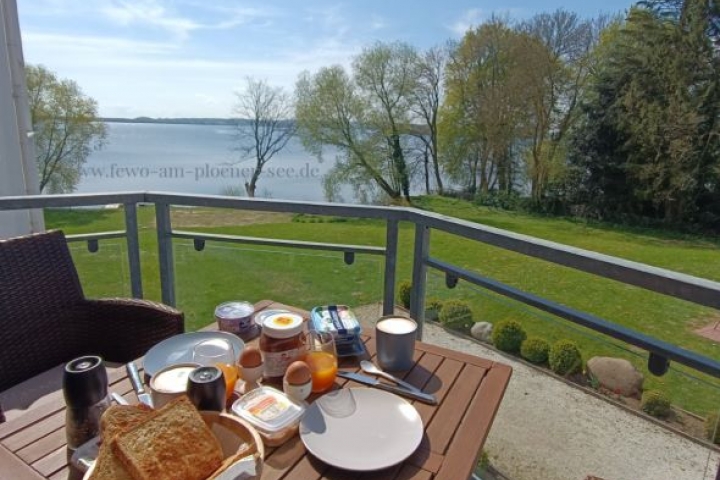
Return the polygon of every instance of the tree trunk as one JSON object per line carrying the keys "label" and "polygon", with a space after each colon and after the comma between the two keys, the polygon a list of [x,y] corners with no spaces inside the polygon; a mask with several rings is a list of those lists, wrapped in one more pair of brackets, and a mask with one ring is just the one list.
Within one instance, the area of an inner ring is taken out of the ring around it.
{"label": "tree trunk", "polygon": [[424,169],[425,185],[426,195],[430,195],[431,191],[430,190],[430,181],[429,162],[429,158],[427,146],[424,151]]}
{"label": "tree trunk", "polygon": [[400,138],[399,134],[393,134],[391,139],[392,147],[392,152],[393,162],[400,182],[401,192],[406,199],[406,200],[410,201],[409,186],[409,179],[406,164],[400,143]]}

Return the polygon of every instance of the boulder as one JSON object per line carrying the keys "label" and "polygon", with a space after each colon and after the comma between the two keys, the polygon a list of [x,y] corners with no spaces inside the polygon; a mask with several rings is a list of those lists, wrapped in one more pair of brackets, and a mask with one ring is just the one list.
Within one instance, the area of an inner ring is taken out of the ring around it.
{"label": "boulder", "polygon": [[480,341],[488,343],[491,342],[493,326],[490,322],[476,322],[471,328],[470,332],[472,337]]}
{"label": "boulder", "polygon": [[642,393],[644,377],[628,360],[610,357],[593,357],[587,363],[587,367],[588,375],[592,376],[598,381],[599,385],[615,393],[630,397],[639,397]]}

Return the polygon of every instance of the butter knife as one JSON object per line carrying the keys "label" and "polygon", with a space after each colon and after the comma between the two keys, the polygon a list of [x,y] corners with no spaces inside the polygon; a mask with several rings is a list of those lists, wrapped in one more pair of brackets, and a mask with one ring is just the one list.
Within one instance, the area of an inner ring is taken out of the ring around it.
{"label": "butter knife", "polygon": [[126,365],[126,369],[132,385],[137,395],[139,402],[144,404],[150,407],[153,407],[153,403],[150,394],[146,392],[137,367],[134,362],[130,362]]}
{"label": "butter knife", "polygon": [[353,372],[338,371],[337,376],[387,391],[393,393],[414,399],[433,405],[437,405],[437,400],[434,395],[418,391],[411,390],[382,382],[374,377],[368,376]]}

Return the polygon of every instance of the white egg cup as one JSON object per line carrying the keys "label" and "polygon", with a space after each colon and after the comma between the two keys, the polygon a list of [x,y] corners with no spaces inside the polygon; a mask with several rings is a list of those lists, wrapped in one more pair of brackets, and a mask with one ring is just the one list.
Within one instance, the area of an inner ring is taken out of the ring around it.
{"label": "white egg cup", "polygon": [[263,363],[255,367],[247,368],[249,367],[242,367],[241,377],[243,381],[239,382],[239,386],[235,388],[238,394],[243,395],[259,387],[259,381],[263,375]]}

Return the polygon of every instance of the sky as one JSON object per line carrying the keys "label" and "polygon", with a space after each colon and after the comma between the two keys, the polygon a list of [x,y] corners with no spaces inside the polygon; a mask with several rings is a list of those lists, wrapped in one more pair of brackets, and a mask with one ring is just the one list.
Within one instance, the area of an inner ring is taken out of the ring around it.
{"label": "sky", "polygon": [[599,2],[588,0],[347,0],[343,2],[315,0],[258,1],[230,0],[17,0],[25,63],[45,65],[60,77],[75,80],[86,94],[97,100],[102,117],[232,117],[237,97],[249,76],[292,91],[299,73],[337,64],[349,67],[353,57],[375,42],[405,41],[422,50],[461,37],[463,33],[494,14],[520,20],[562,8],[586,17],[626,11],[634,0],[606,0]]}

